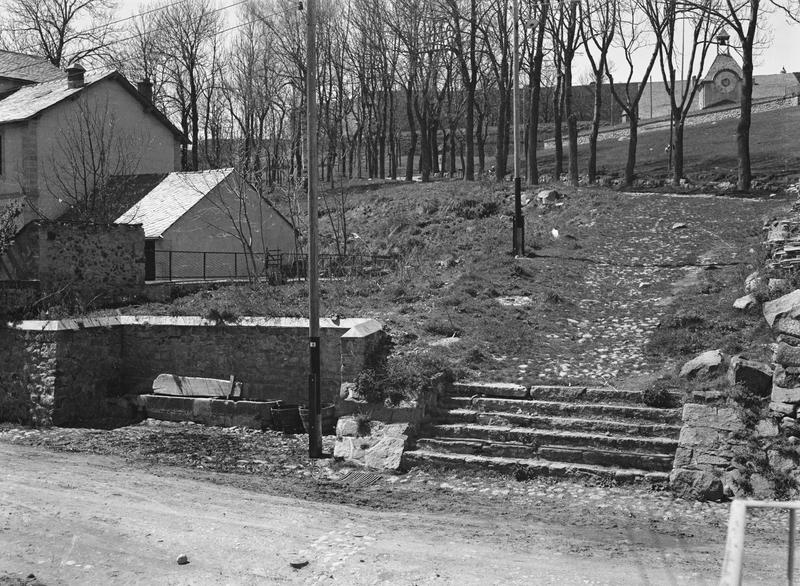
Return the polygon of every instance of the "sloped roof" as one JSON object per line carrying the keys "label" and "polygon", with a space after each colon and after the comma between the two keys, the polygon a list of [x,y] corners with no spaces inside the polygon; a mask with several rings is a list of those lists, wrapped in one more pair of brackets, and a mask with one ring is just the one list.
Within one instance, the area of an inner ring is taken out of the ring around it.
{"label": "sloped roof", "polygon": [[59,77],[50,81],[24,86],[0,101],[0,124],[24,121],[36,116],[66,99],[103,80],[113,80],[119,83],[127,92],[141,103],[181,141],[188,142],[181,131],[159,110],[146,98],[118,71],[111,69],[97,69],[84,73],[84,85],[76,88],[70,88],[67,83],[66,74],[59,72]]}
{"label": "sloped roof", "polygon": [[118,224],[139,224],[143,226],[146,238],[158,238],[180,218],[233,172],[232,168],[193,172],[172,172],[140,200],[114,221]]}
{"label": "sloped roof", "polygon": [[63,72],[58,68],[51,64],[48,59],[37,56],[7,51],[0,50],[0,77],[15,79],[39,83],[51,80],[57,77],[63,77]]}
{"label": "sloped roof", "polygon": [[711,82],[719,72],[725,69],[733,71],[741,80],[743,77],[743,72],[741,68],[734,58],[730,54],[724,53],[720,53],[716,57],[702,81],[705,82]]}

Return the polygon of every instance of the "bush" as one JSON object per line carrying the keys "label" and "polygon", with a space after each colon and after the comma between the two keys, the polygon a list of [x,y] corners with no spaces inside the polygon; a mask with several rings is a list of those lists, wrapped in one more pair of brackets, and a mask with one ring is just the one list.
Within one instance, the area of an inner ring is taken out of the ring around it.
{"label": "bush", "polygon": [[371,404],[382,403],[396,406],[404,401],[412,401],[425,394],[434,390],[437,384],[451,384],[458,376],[458,371],[448,362],[438,357],[417,354],[409,356],[391,356],[381,370],[366,369],[360,372],[355,379],[356,392]]}
{"label": "bush", "polygon": [[453,213],[458,217],[469,220],[482,219],[487,218],[496,214],[500,207],[498,202],[490,201],[489,202],[472,199],[464,199],[456,202],[453,207]]}
{"label": "bush", "polygon": [[645,389],[642,393],[642,401],[647,407],[662,408],[670,408],[675,406],[675,399],[668,389],[654,385],[654,386]]}

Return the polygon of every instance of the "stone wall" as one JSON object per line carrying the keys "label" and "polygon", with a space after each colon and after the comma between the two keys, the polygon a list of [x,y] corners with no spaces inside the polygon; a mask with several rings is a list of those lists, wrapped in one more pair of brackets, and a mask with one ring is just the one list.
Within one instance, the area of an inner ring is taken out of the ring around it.
{"label": "stone wall", "polygon": [[76,296],[85,302],[96,300],[110,301],[130,299],[141,294],[144,287],[144,234],[141,226],[113,225],[59,222],[32,222],[21,231],[7,252],[0,260],[0,280],[38,280],[43,294],[59,291]]}
{"label": "stone wall", "polygon": [[[307,403],[308,329],[306,320],[292,319],[243,318],[236,324],[230,325],[193,317],[123,317],[53,321],[23,321],[0,330],[0,354],[5,358],[0,365],[0,420],[31,421],[37,424],[78,424],[96,421],[108,416],[109,400],[121,395],[150,393],[155,376],[162,373],[227,379],[231,374],[244,383],[242,400],[281,400],[291,403]],[[372,320],[347,319],[336,323],[321,319],[322,402],[335,402],[343,382],[350,381],[363,368],[374,367],[388,347],[382,327]]]}

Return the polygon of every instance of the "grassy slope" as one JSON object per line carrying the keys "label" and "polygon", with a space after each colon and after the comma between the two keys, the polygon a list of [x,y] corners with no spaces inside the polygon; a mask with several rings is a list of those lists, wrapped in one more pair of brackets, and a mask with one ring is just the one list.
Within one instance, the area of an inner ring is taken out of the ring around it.
{"label": "grassy slope", "polygon": [[[796,128],[800,127],[800,107],[754,114],[750,142],[753,172],[760,181],[790,180],[796,182],[800,166],[800,153]],[[734,118],[697,126],[687,127],[685,131],[685,170],[688,177],[695,181],[735,181],[737,165],[736,148],[736,127],[739,120]],[[667,177],[668,157],[664,150],[669,141],[669,129],[639,134],[637,149],[637,174],[641,177]],[[626,139],[621,141],[610,140],[599,143],[598,154],[598,168],[609,174],[621,174],[624,170],[628,145]],[[539,155],[543,164],[542,172],[551,174],[554,157],[553,151],[540,151]],[[585,172],[589,150],[587,144],[579,148],[581,171]]]}
{"label": "grassy slope", "polygon": [[[738,353],[766,334],[758,315],[739,315],[730,308],[757,256],[748,250],[758,246],[762,218],[786,202],[721,199],[682,199],[622,194],[610,191],[582,190],[572,193],[562,207],[526,208],[528,249],[537,248],[531,258],[515,259],[510,255],[511,195],[507,185],[443,182],[431,184],[400,184],[350,195],[347,203],[349,231],[360,236],[351,241],[351,252],[393,253],[402,260],[394,273],[367,278],[322,283],[322,315],[371,316],[383,321],[394,336],[399,353],[429,352],[455,362],[475,378],[528,382],[603,383],[639,386],[663,370],[664,365],[713,346]],[[303,283],[277,287],[230,287],[181,299],[169,306],[154,304],[128,309],[138,313],[206,314],[211,310],[239,315],[306,315],[307,300]],[[712,271],[686,267],[700,260],[732,264]],[[497,298],[505,296],[524,298],[525,307],[502,305]],[[674,222],[686,222],[687,229],[672,230]],[[326,233],[328,224],[323,215],[320,225]],[[553,227],[559,230],[558,240],[551,237]]]}

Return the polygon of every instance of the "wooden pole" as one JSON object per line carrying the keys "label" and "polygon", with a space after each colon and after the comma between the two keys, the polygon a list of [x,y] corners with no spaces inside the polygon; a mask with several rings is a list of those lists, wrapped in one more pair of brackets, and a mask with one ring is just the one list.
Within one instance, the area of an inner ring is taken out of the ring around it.
{"label": "wooden pole", "polygon": [[319,325],[318,243],[317,184],[317,106],[316,102],[317,80],[316,27],[316,8],[317,0],[306,0],[307,32],[306,36],[307,50],[307,64],[306,81],[308,161],[306,166],[308,177],[308,221],[309,231],[308,254],[309,316],[309,364],[310,368],[308,394],[309,424],[309,458],[320,458],[322,454],[321,425],[321,355]]}
{"label": "wooden pole", "polygon": [[519,175],[519,160],[518,151],[519,147],[518,108],[519,49],[518,21],[519,15],[518,0],[513,0],[513,75],[512,98],[513,102],[512,117],[513,131],[512,135],[514,144],[513,152],[514,160],[514,216],[512,240],[514,255],[524,256],[524,218],[522,213],[521,196],[521,179]]}

